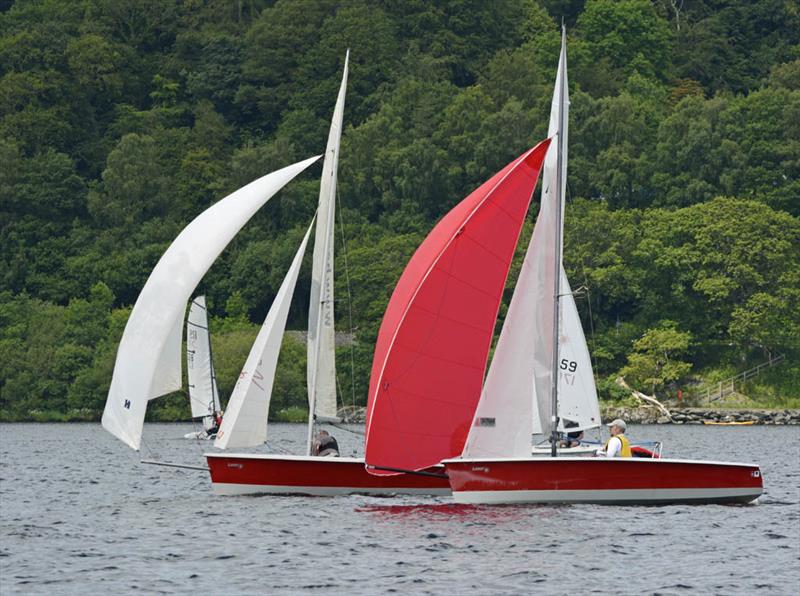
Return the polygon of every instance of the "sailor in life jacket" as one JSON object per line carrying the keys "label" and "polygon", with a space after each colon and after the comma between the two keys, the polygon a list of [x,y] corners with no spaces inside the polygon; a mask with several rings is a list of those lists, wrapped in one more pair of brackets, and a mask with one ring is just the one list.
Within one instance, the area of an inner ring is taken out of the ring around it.
{"label": "sailor in life jacket", "polygon": [[604,446],[603,450],[598,451],[598,455],[604,455],[607,457],[632,457],[630,443],[624,434],[626,430],[626,423],[621,419],[616,419],[607,425],[610,429],[611,436]]}
{"label": "sailor in life jacket", "polygon": [[318,433],[316,441],[312,444],[312,455],[323,457],[339,457],[339,448],[336,439],[325,430],[322,430]]}

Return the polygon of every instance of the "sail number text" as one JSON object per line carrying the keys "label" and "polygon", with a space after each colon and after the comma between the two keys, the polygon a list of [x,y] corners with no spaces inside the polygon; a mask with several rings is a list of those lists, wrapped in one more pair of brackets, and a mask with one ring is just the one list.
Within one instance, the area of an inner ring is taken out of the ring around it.
{"label": "sail number text", "polygon": [[575,372],[577,368],[577,363],[578,362],[566,359],[561,359],[560,365],[560,369],[566,371],[571,372]]}

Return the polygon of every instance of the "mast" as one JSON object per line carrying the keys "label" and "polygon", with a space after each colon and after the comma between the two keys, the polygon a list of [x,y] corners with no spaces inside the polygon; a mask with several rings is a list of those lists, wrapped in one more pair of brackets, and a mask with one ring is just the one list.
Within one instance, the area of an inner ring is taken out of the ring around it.
{"label": "mast", "polygon": [[563,221],[562,223],[564,192],[564,133],[566,129],[564,104],[566,77],[566,31],[562,23],[561,53],[559,63],[559,86],[557,156],[556,191],[555,195],[557,200],[556,209],[555,251],[554,258],[554,298],[553,321],[553,357],[551,373],[551,457],[557,457],[558,417],[559,338],[561,279],[563,240]]}
{"label": "mast", "polygon": [[327,421],[336,420],[336,388],[333,269],[333,235],[338,161],[348,72],[349,48],[346,53],[341,84],[332,119],[323,166],[320,190],[312,268],[312,284],[310,301],[307,374],[309,410],[307,441],[307,453],[311,455],[314,427],[319,400],[321,412],[320,418]]}
{"label": "mast", "polygon": [[206,319],[208,351],[209,355],[209,362],[212,391],[212,401],[210,414],[214,416],[221,411],[221,405],[219,397],[213,361],[213,355],[211,341],[210,325],[208,317],[208,312],[206,307],[205,311]]}

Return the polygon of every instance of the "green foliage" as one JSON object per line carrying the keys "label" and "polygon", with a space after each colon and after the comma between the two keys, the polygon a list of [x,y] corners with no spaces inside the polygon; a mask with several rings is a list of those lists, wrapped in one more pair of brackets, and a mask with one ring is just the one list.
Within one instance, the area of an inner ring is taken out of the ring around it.
{"label": "green foliage", "polygon": [[740,385],[737,390],[752,397],[755,407],[788,408],[800,408],[800,366],[795,362],[784,362],[772,369],[767,370],[747,381],[744,385]]}
{"label": "green foliage", "polygon": [[587,52],[597,60],[609,59],[612,68],[624,69],[625,75],[635,71],[648,76],[665,77],[669,60],[670,34],[667,23],[657,15],[650,0],[588,0],[576,24],[582,38],[587,46]]}
{"label": "green foliage", "polygon": [[615,375],[610,377],[602,378],[597,380],[597,391],[599,399],[605,401],[609,401],[617,403],[621,403],[631,399],[631,395],[630,391],[620,386],[616,381]]}
{"label": "green foliage", "polygon": [[659,327],[647,330],[643,336],[634,342],[633,347],[634,351],[628,355],[628,364],[621,369],[620,373],[636,385],[651,387],[653,395],[667,383],[678,380],[685,376],[691,368],[691,364],[676,359],[684,355],[688,350],[691,340],[691,334],[679,331],[674,322],[664,322]]}
{"label": "green foliage", "polygon": [[299,406],[291,406],[291,407],[277,411],[274,416],[274,420],[281,422],[300,423],[304,423],[308,421],[308,408],[303,408]]}
{"label": "green foliage", "polygon": [[[336,312],[339,331],[349,330],[348,291],[352,292],[356,402],[365,402],[375,338],[386,303],[409,257],[437,220],[491,174],[546,135],[562,16],[567,22],[571,102],[569,184],[564,261],[573,285],[589,288],[577,301],[599,375],[609,378],[647,351],[634,350],[633,342],[669,319],[693,339],[683,355],[698,371],[747,368],[769,352],[800,356],[800,140],[800,12],[782,0],[674,3],[666,0],[462,0],[447,2],[379,0],[249,0],[245,2],[82,1],[50,0],[6,3],[0,13],[0,352],[0,413],[7,419],[87,419],[100,415],[126,316],[160,255],[190,220],[220,198],[270,171],[323,151],[346,50],[352,51],[339,172],[339,194],[347,253],[336,230]],[[256,214],[203,279],[201,291],[208,295],[223,395],[229,395],[247,352],[316,208],[319,170],[312,168]],[[305,353],[301,344],[284,342],[272,411],[294,416],[305,407]],[[309,282],[303,270],[291,308],[289,328],[305,328]],[[177,419],[186,416],[186,396],[176,394],[154,403],[151,416]],[[341,347],[337,355],[343,392],[349,396],[350,347]],[[768,376],[752,390],[778,397],[779,379]],[[501,312],[505,312],[525,244],[517,252]],[[602,381],[600,393],[614,399],[615,384]]]}

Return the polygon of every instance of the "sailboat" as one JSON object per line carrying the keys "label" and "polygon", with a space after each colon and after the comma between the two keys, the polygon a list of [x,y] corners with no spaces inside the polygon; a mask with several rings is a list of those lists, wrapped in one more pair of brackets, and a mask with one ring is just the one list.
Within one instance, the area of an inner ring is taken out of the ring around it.
{"label": "sailboat", "polygon": [[219,427],[222,412],[213,362],[205,296],[201,295],[193,299],[190,306],[186,329],[186,344],[188,391],[192,418],[202,422],[203,429],[198,431],[186,434],[184,438],[197,439],[209,439],[214,438]]}
{"label": "sailboat", "polygon": [[[307,379],[309,408],[306,454],[301,455],[236,453],[232,454],[206,453],[213,489],[216,494],[297,494],[323,496],[358,493],[378,495],[401,494],[449,494],[449,485],[440,467],[417,474],[382,479],[368,474],[362,458],[342,457],[315,457],[312,452],[315,426],[324,423],[337,423],[333,284],[335,204],[338,160],[347,81],[348,53],[330,130],[324,160],[316,220],[309,318]],[[224,420],[213,445],[221,449],[255,447],[263,444],[267,437],[268,413],[273,381],[289,308],[305,250],[314,222],[312,222],[261,328],[232,394]]]}
{"label": "sailboat", "polygon": [[[544,163],[541,208],[508,315],[464,451],[460,457],[444,461],[456,503],[555,503],[570,502],[636,504],[750,502],[764,492],[759,466],[737,463],[658,459],[557,457],[555,442],[561,416],[566,416],[560,400],[570,397],[568,375],[591,369],[581,329],[574,329],[574,302],[562,264],[563,243],[562,238],[567,155],[567,107],[566,34],[562,29],[562,43],[548,135],[556,139]],[[542,424],[548,424],[552,443],[550,458],[531,458],[527,442],[537,415]],[[531,393],[551,398],[531,400]],[[583,348],[576,346],[575,338],[583,340]],[[492,425],[482,423],[490,417]],[[531,411],[535,402],[538,412]]]}
{"label": "sailboat", "polygon": [[[102,420],[103,427],[134,450],[140,450],[148,401],[181,388],[182,368],[181,350],[183,322],[187,301],[220,253],[254,214],[284,186],[322,156],[315,156],[261,177],[217,202],[187,225],[160,258],[139,295],[128,320],[120,342]],[[440,471],[389,479],[374,478],[365,471],[363,460],[352,458],[313,458],[309,456],[228,455],[206,454],[215,492],[226,494],[265,492],[313,494],[336,494],[358,492],[381,494],[408,493],[449,494],[448,482]],[[311,418],[309,422],[309,452],[314,424],[335,419],[335,376],[333,353],[333,227],[336,175],[347,72],[347,59],[323,166],[320,207],[317,216],[317,245],[322,255],[314,261],[310,350],[313,373],[309,386]],[[264,443],[269,397],[289,306],[313,220],[263,325],[232,396],[215,443],[222,448]],[[196,466],[146,461],[168,466],[205,469]]]}

